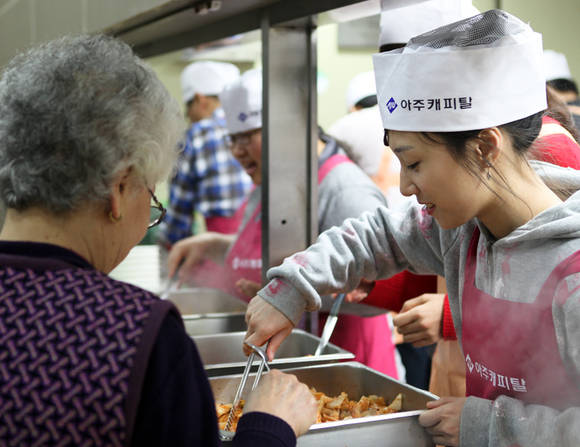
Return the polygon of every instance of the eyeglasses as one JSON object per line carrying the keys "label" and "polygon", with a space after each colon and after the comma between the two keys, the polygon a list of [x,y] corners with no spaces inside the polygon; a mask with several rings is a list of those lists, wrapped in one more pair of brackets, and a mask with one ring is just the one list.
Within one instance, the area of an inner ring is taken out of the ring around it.
{"label": "eyeglasses", "polygon": [[235,146],[239,147],[243,146],[247,146],[251,143],[252,137],[256,134],[262,130],[260,129],[254,129],[254,130],[242,133],[232,134],[229,135],[228,148],[232,148]]}
{"label": "eyeglasses", "polygon": [[149,193],[150,193],[153,204],[151,204],[150,221],[148,228],[149,229],[154,227],[161,223],[163,219],[166,214],[166,210],[163,206],[158,200],[154,194],[151,189],[148,188]]}

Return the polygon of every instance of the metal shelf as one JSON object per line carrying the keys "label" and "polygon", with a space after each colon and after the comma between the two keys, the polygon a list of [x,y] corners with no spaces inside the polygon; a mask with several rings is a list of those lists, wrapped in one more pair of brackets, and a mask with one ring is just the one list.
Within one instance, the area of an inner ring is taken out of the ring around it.
{"label": "metal shelf", "polygon": [[300,26],[312,17],[323,12],[350,5],[363,2],[363,0],[224,0],[220,1],[210,0],[196,1],[174,0],[102,30],[106,33],[114,35],[132,45],[137,54],[143,57],[150,57],[187,47],[209,42],[234,35],[260,29],[263,17],[267,16],[271,26],[285,25],[290,26]]}

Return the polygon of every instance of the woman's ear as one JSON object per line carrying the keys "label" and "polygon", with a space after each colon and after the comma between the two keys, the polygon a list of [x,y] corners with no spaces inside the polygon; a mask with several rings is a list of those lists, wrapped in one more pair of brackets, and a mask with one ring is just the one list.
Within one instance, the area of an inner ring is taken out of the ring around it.
{"label": "woman's ear", "polygon": [[125,196],[128,189],[128,184],[129,178],[132,168],[128,167],[117,174],[114,179],[111,186],[109,218],[114,222],[119,221],[122,217],[123,205]]}
{"label": "woman's ear", "polygon": [[481,131],[478,136],[478,149],[483,161],[486,165],[494,165],[500,155],[504,137],[498,127],[491,127]]}

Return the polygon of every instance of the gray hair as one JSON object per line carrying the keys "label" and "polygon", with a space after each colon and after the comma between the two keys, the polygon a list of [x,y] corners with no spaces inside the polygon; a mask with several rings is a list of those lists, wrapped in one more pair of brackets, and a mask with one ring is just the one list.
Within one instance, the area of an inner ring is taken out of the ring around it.
{"label": "gray hair", "polygon": [[15,57],[7,67],[0,80],[0,198],[10,208],[21,210],[38,206],[58,214],[71,212],[90,202],[107,201],[110,194],[110,185],[116,174],[127,168],[134,169],[150,187],[167,177],[175,163],[183,122],[179,107],[153,72],[125,43],[104,35],[67,36],[47,43]]}

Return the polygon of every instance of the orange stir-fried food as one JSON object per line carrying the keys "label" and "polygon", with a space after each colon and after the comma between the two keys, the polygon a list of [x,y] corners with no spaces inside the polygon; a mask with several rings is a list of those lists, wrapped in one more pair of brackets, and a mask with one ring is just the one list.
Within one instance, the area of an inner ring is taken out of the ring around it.
{"label": "orange stir-fried food", "polygon": [[319,403],[317,423],[321,423],[377,415],[387,414],[396,412],[402,410],[402,394],[399,393],[389,405],[386,404],[384,398],[375,395],[363,396],[357,401],[349,399],[347,393],[343,392],[338,396],[332,397],[326,395],[311,388],[310,390]]}
{"label": "orange stir-fried food", "polygon": [[[387,405],[384,398],[375,395],[363,396],[357,401],[349,399],[347,393],[343,392],[338,396],[334,397],[328,396],[312,387],[309,389],[318,402],[318,413],[316,423],[320,423],[343,420],[368,416],[388,414],[402,410],[402,402],[403,396],[399,393],[391,403]],[[224,431],[232,404],[216,404],[219,428]],[[231,431],[235,431],[237,427],[238,421],[242,414],[244,402],[243,399],[236,409],[232,425]]]}
{"label": "orange stir-fried food", "polygon": [[[232,404],[216,404],[216,410],[218,419],[218,423],[219,429],[224,430],[228,419]],[[242,399],[237,407],[235,411],[230,430],[230,431],[236,432],[238,422],[242,414],[245,401]]]}

